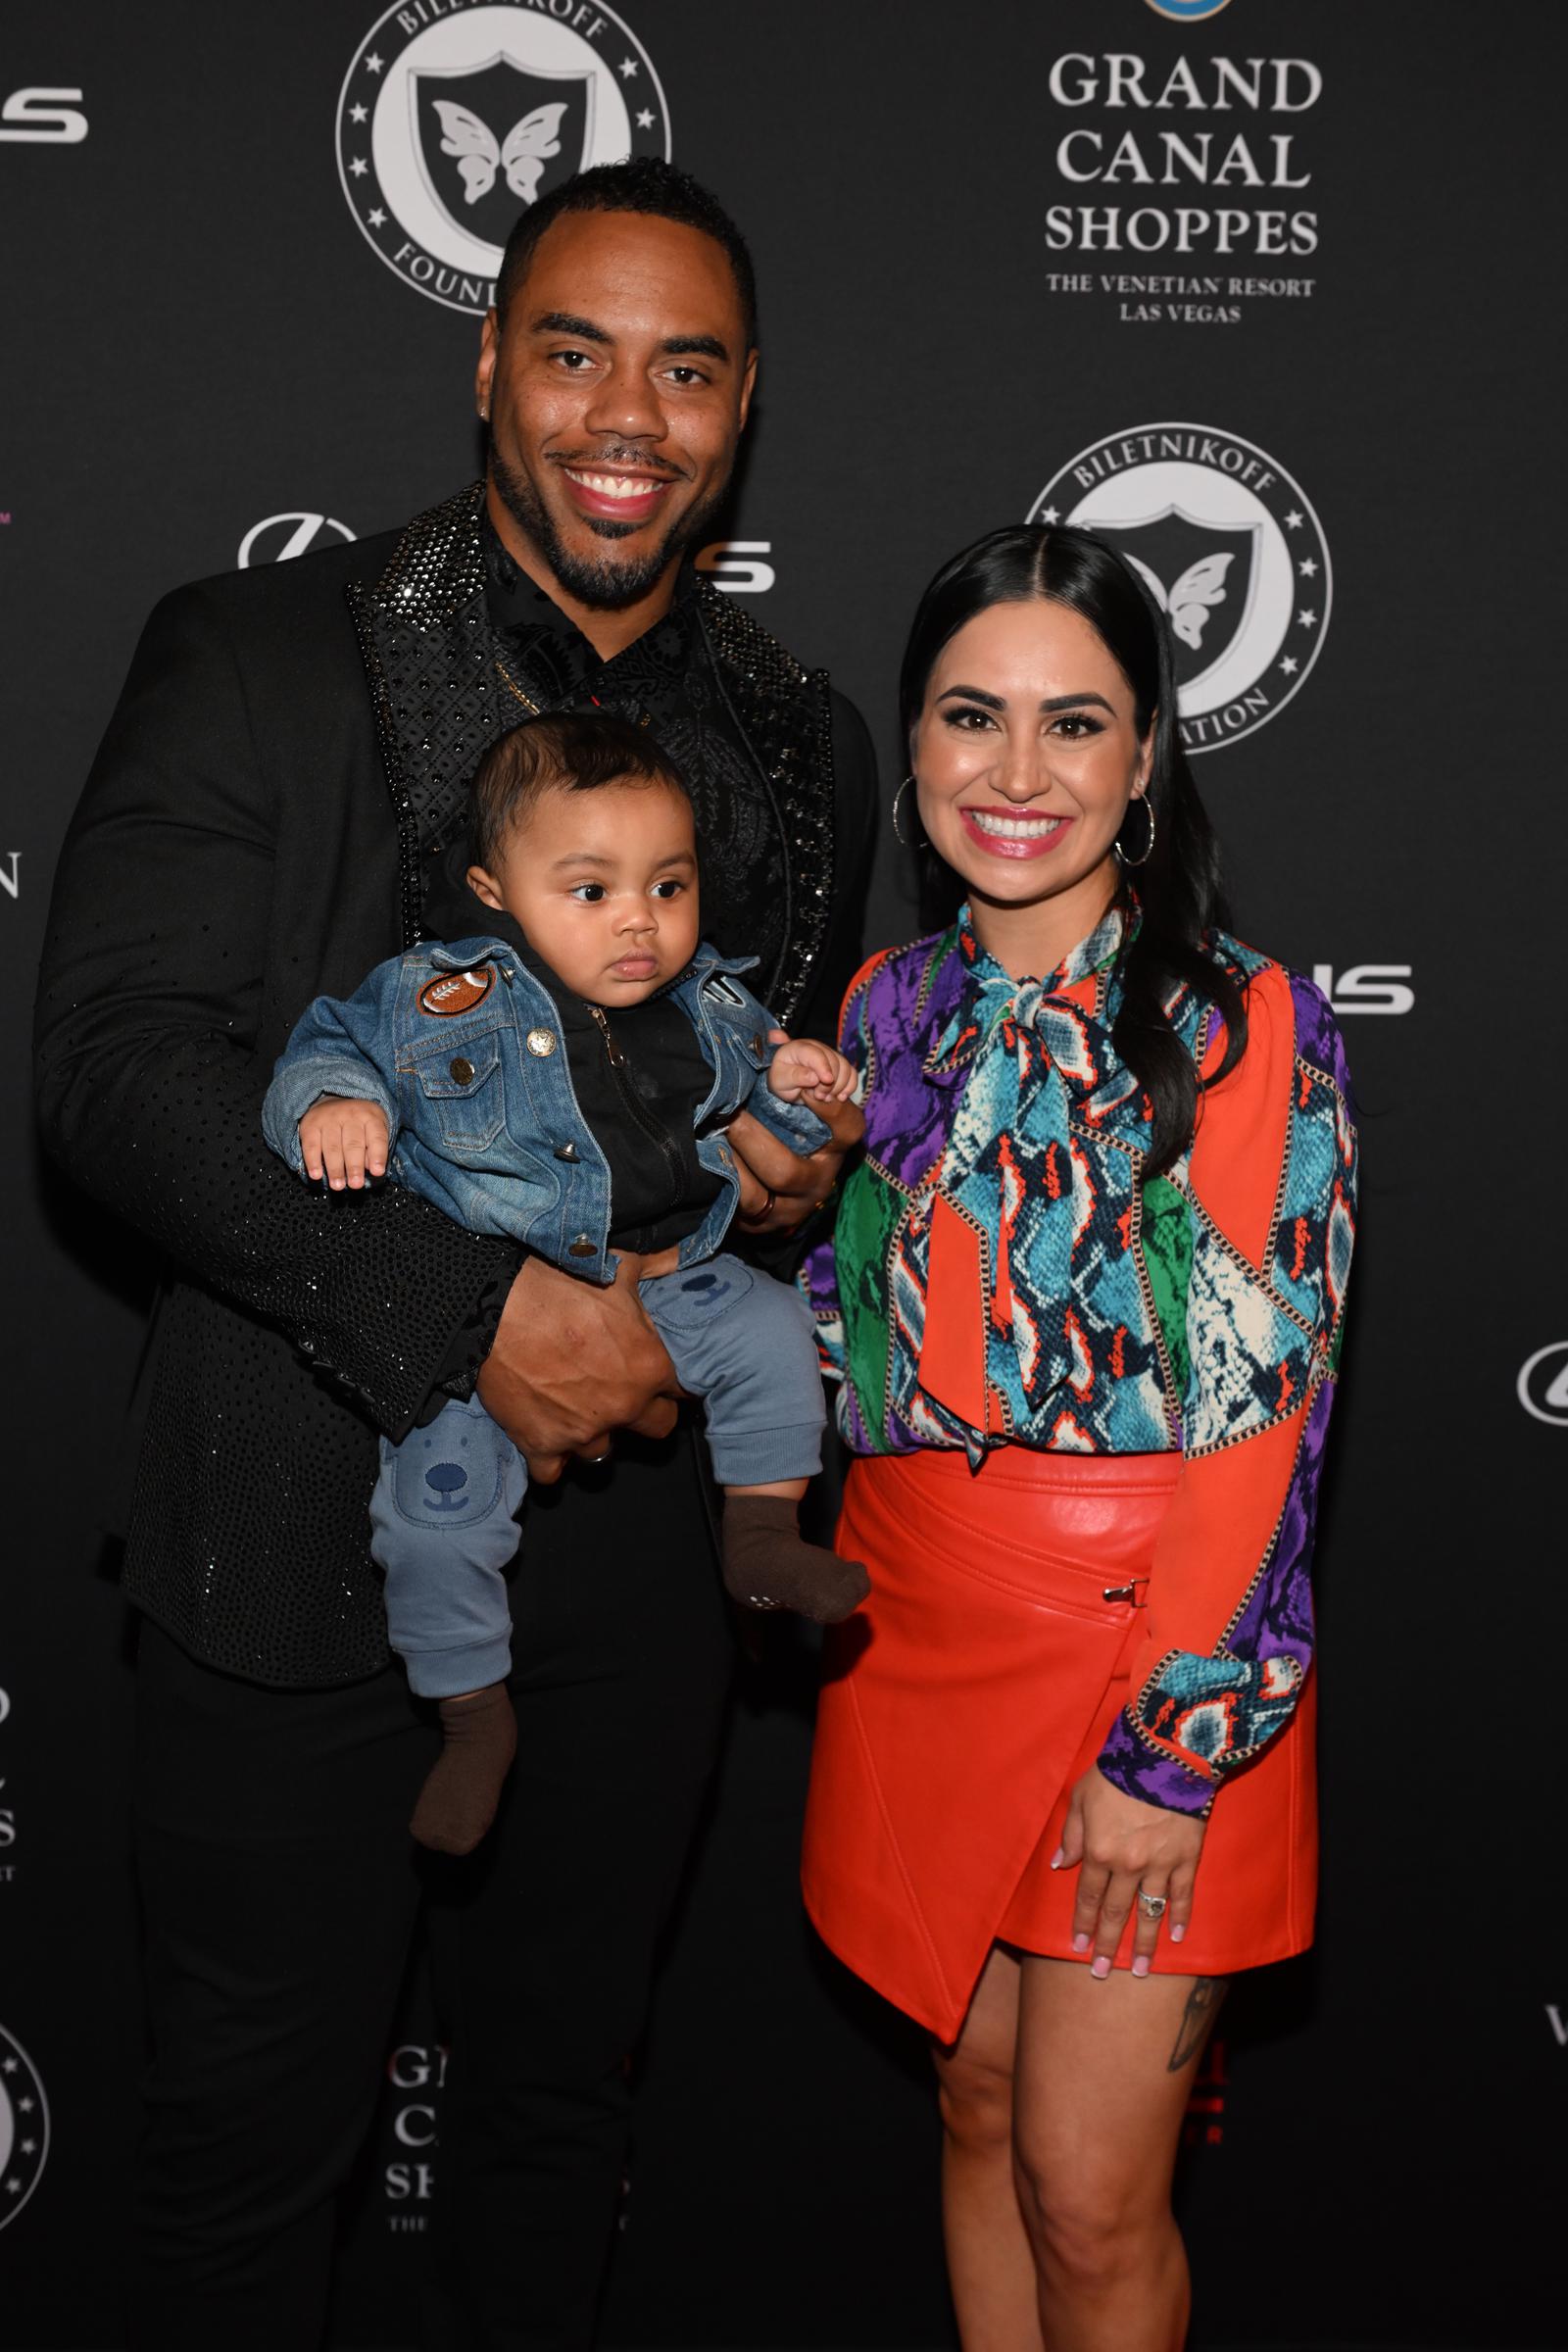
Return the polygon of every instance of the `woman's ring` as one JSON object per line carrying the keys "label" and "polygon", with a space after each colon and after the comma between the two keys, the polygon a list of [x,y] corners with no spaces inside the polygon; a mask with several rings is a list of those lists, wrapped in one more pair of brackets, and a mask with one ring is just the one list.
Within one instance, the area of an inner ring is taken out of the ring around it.
{"label": "woman's ring", "polygon": [[748,1212],[746,1221],[755,1223],[760,1222],[771,1214],[776,1205],[776,1191],[770,1187],[766,1189],[766,1198],[760,1207]]}
{"label": "woman's ring", "polygon": [[1162,1895],[1153,1895],[1140,1888],[1137,1899],[1138,1907],[1144,1918],[1157,1921],[1166,1910],[1168,1897]]}

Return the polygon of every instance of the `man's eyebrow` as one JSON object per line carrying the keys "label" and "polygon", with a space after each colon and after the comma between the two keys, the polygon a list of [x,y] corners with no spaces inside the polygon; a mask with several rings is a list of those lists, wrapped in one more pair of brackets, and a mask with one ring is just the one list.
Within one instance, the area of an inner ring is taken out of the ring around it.
{"label": "man's eyebrow", "polygon": [[559,312],[549,312],[539,316],[531,321],[530,331],[537,333],[563,333],[574,335],[583,340],[608,345],[612,339],[604,329],[593,322],[577,316]]}
{"label": "man's eyebrow", "polygon": [[[1043,714],[1090,705],[1098,706],[1114,714],[1111,705],[1100,694],[1086,691],[1045,699],[1037,706]],[[977,687],[959,684],[947,689],[936,699],[940,702],[955,698],[970,700],[994,710],[1003,710],[1006,708],[1004,699]]]}
{"label": "man's eyebrow", "polygon": [[[561,312],[549,312],[535,317],[530,325],[530,332],[566,334],[603,346],[609,346],[614,339],[605,328],[579,316]],[[726,365],[730,357],[728,349],[721,339],[711,334],[673,335],[661,340],[659,350],[665,356],[701,356]]]}

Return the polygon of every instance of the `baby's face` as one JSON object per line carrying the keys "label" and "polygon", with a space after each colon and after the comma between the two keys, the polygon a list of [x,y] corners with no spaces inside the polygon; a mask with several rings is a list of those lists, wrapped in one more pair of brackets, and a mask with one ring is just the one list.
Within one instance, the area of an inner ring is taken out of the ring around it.
{"label": "baby's face", "polygon": [[629,781],[584,792],[548,788],[511,830],[492,869],[469,868],[468,883],[485,904],[502,908],[517,922],[531,946],[577,996],[610,1009],[638,1003],[676,977],[692,957],[700,937],[695,835],[691,803],[671,785]]}

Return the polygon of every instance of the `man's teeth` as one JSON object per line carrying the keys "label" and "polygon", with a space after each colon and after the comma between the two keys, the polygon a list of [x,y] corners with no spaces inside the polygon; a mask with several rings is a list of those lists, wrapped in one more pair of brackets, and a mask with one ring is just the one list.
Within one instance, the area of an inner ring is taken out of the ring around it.
{"label": "man's teeth", "polygon": [[975,825],[983,832],[1004,838],[1024,840],[1037,839],[1057,829],[1064,820],[1058,816],[1046,815],[1005,817],[990,811],[971,809],[966,811]]}
{"label": "man's teeth", "polygon": [[567,468],[570,478],[592,489],[595,493],[616,499],[635,499],[663,486],[661,481],[611,474],[590,473]]}

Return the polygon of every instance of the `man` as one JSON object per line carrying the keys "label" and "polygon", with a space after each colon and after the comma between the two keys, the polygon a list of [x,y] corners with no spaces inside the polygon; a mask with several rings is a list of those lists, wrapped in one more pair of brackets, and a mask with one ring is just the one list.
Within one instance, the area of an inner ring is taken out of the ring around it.
{"label": "man", "polygon": [[[585,173],[524,215],[507,250],[476,376],[490,447],[485,482],[381,540],[176,591],[152,616],[64,851],[39,994],[40,1104],[47,1143],[73,1176],[165,1248],[172,1265],[139,1396],[144,1427],[124,1583],[142,1616],[135,1800],[152,2026],[133,2341],[165,2351],[313,2346],[322,2330],[335,2190],[366,2130],[417,1896],[405,1825],[430,1740],[387,1656],[366,1519],[379,1430],[400,1435],[437,1390],[477,1390],[547,1483],[572,1453],[612,1460],[530,1494],[527,1566],[514,1584],[519,1754],[504,1814],[472,1865],[451,1866],[446,1965],[453,2049],[439,2202],[453,2339],[465,2347],[587,2344],[625,2153],[626,2054],[641,2031],[652,1961],[713,1757],[730,1657],[703,1489],[666,1360],[627,1275],[602,1293],[451,1224],[409,1193],[318,1198],[267,1154],[258,1110],[275,1054],[313,995],[350,992],[373,963],[418,937],[423,867],[466,824],[466,786],[485,743],[528,710],[590,703],[646,720],[692,779],[702,833],[705,931],[725,951],[760,954],[757,990],[800,1033],[828,1036],[855,955],[873,789],[868,744],[856,713],[685,564],[723,497],[756,377],[754,287],[745,244],[711,197],[669,167],[640,162]],[[799,1161],[748,1120],[732,1128],[751,1231],[784,1238],[832,1187],[838,1152]]]}

